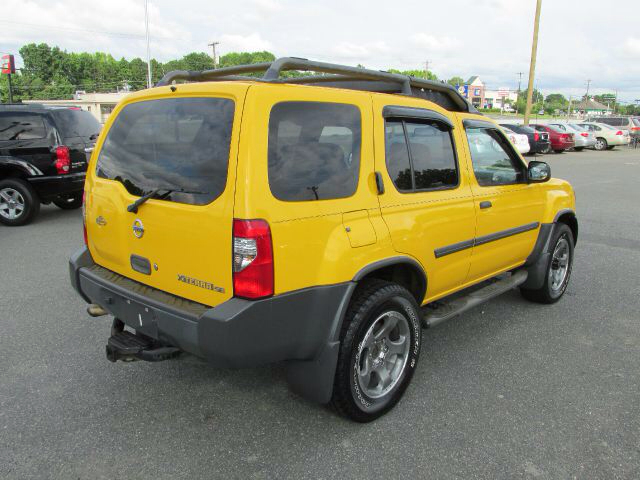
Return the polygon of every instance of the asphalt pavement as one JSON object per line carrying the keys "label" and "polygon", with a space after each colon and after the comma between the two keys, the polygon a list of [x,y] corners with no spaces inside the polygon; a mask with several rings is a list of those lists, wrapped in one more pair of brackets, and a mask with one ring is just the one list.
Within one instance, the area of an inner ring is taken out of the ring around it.
{"label": "asphalt pavement", "polygon": [[103,353],[110,326],[108,318],[91,319],[68,281],[67,259],[82,243],[80,212],[46,207],[32,226],[0,229],[0,479],[57,479],[220,478],[263,479],[346,478],[640,479],[640,150],[621,149],[603,152],[588,151],[544,156],[555,176],[570,180],[576,188],[580,231],[571,283],[564,298],[552,307],[528,303],[515,290],[424,333],[422,356],[412,383],[398,407],[378,421],[364,425],[348,422],[323,407],[309,403],[288,391],[281,365],[245,370],[214,369],[192,357],[158,363],[110,364]]}

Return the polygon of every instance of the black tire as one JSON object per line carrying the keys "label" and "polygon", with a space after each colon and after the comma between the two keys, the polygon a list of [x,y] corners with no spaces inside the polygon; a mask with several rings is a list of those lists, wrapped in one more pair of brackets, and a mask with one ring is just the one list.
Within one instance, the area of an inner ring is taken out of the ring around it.
{"label": "black tire", "polygon": [[608,148],[608,145],[607,140],[601,137],[597,137],[596,139],[596,143],[594,147],[596,151],[602,151]]}
{"label": "black tire", "polygon": [[53,201],[56,206],[64,210],[72,210],[80,208],[82,205],[82,193],[78,193],[80,194],[76,194],[66,197],[61,197]]}
{"label": "black tire", "polygon": [[560,149],[554,149],[554,151],[557,155],[558,154],[564,153],[564,150]]}
{"label": "black tire", "polygon": [[574,150],[578,152],[579,152],[583,151],[585,147],[575,147]]}
{"label": "black tire", "polygon": [[[525,299],[539,303],[548,304],[556,303],[564,295],[571,276],[574,253],[574,240],[572,230],[565,224],[557,224],[553,235],[549,243],[550,247],[549,251],[551,254],[545,272],[545,279],[541,288],[537,289],[529,289],[521,288],[521,293]],[[552,271],[557,271],[561,264],[554,256],[562,242],[566,242],[568,254],[566,274],[560,283],[554,286],[551,277]]]}
{"label": "black tire", "polygon": [[21,179],[9,178],[0,180],[0,223],[9,226],[19,226],[28,224],[36,217],[40,210],[40,200],[37,194],[29,183]]}
{"label": "black tire", "polygon": [[543,154],[547,154],[551,152],[551,148],[550,144],[543,147],[540,153]]}
{"label": "black tire", "polygon": [[607,146],[607,150],[614,150],[615,148],[615,146]]}
{"label": "black tire", "polygon": [[[369,280],[358,286],[345,316],[340,338],[341,342],[334,383],[331,404],[338,413],[352,420],[363,423],[372,421],[386,413],[397,404],[410,382],[418,363],[421,341],[421,319],[419,307],[414,297],[402,286],[382,280]],[[384,371],[391,367],[390,380],[386,388],[382,386],[382,376],[376,372],[377,368]],[[369,382],[367,386],[362,385],[359,374],[364,363],[369,371]],[[400,349],[405,349],[405,354],[391,353],[390,345],[396,345],[395,335]],[[368,392],[378,387],[382,390],[379,396],[370,396]],[[365,345],[367,338],[373,344],[369,347]],[[375,385],[370,384],[373,378],[377,379]],[[381,340],[376,340],[375,335],[381,335]],[[389,332],[384,339],[384,331]]]}

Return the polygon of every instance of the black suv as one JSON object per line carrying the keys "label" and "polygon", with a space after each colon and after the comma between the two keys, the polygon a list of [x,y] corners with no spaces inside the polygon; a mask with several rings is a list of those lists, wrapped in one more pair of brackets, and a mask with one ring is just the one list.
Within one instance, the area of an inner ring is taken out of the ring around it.
{"label": "black suv", "polygon": [[11,226],[23,225],[32,221],[39,212],[41,203],[47,204],[52,202],[62,209],[73,209],[81,207],[84,182],[87,163],[101,127],[91,113],[77,108],[67,108],[49,107],[37,104],[0,104],[0,223]]}

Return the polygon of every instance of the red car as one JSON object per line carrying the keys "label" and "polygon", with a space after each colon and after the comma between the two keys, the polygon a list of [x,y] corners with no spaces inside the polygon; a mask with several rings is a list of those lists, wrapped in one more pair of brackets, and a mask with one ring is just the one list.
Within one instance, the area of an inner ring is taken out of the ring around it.
{"label": "red car", "polygon": [[547,132],[549,135],[550,145],[549,149],[555,151],[556,153],[560,153],[575,146],[575,141],[572,133],[565,133],[546,125],[536,124],[530,124],[530,126],[539,132]]}

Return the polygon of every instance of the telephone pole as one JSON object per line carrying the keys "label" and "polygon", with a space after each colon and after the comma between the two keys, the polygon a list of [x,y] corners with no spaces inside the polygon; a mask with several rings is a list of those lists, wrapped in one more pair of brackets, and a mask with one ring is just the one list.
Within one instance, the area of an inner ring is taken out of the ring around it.
{"label": "telephone pole", "polygon": [[144,5],[145,20],[146,38],[146,43],[147,65],[147,88],[151,88],[152,84],[152,75],[151,68],[150,49],[149,29],[148,8],[148,0],[145,0]]}
{"label": "telephone pole", "polygon": [[212,47],[212,52],[214,68],[215,70],[217,67],[217,63],[216,46],[220,44],[220,42],[216,41],[211,41],[213,42],[207,45],[211,47]]}
{"label": "telephone pole", "polygon": [[534,79],[535,75],[535,69],[537,50],[538,36],[541,5],[541,0],[537,0],[534,24],[531,59],[530,66],[528,83],[527,100],[523,125],[527,126],[529,123],[529,119],[531,111]]}
{"label": "telephone pole", "polygon": [[516,75],[518,75],[519,78],[518,83],[517,95],[516,104],[516,116],[519,112],[518,111],[518,103],[521,91],[521,87],[522,75],[525,73],[523,72],[517,72]]}
{"label": "telephone pole", "polygon": [[585,101],[588,101],[589,99],[589,92],[590,84],[592,80],[591,79],[587,79],[586,83],[587,87],[586,90]]}
{"label": "telephone pole", "polygon": [[428,79],[428,76],[429,66],[431,62],[430,60],[426,60],[425,63],[425,79]]}

